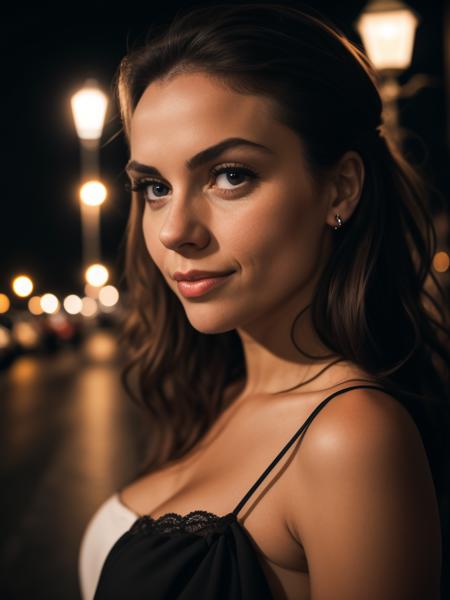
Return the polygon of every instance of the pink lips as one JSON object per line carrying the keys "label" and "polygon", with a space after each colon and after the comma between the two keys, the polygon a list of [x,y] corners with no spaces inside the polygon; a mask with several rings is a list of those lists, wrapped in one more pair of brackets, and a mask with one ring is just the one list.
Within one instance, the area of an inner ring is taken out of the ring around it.
{"label": "pink lips", "polygon": [[225,282],[234,273],[228,273],[230,274],[220,276],[212,277],[190,281],[187,280],[177,281],[178,290],[186,297],[197,297],[202,295]]}

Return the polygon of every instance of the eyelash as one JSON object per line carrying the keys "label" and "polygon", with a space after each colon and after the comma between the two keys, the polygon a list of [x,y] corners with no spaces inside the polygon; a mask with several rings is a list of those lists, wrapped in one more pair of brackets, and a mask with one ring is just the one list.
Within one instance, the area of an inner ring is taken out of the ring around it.
{"label": "eyelash", "polygon": [[[259,178],[259,174],[251,170],[244,165],[236,163],[226,163],[228,164],[219,165],[212,168],[209,175],[214,178],[223,173],[226,173],[230,171],[236,171],[245,175],[251,180],[255,180]],[[138,180],[132,184],[128,183],[125,184],[126,191],[135,191],[142,195],[144,190],[149,186],[159,184],[165,186],[165,183],[158,179],[143,178]],[[164,201],[164,197],[158,200],[145,198],[149,204],[159,204]],[[234,194],[234,190],[230,189],[231,190],[221,190],[227,196]],[[238,189],[243,188],[242,183],[235,187]]]}

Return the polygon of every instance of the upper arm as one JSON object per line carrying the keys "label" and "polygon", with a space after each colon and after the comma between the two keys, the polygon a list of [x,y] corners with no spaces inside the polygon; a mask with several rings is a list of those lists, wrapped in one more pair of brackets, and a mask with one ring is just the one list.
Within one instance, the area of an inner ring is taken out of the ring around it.
{"label": "upper arm", "polygon": [[344,394],[334,400],[312,422],[295,458],[295,481],[290,508],[291,525],[304,548],[309,568],[312,600],[439,600],[441,564],[441,542],[438,506],[428,462],[419,432],[405,408],[387,394],[373,390],[356,390],[351,394]]}

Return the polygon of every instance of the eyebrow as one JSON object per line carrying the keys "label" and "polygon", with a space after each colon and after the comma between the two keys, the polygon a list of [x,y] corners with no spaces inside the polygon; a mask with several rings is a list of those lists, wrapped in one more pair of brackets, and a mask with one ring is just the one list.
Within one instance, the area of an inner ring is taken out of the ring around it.
{"label": "eyebrow", "polygon": [[[276,154],[273,150],[266,146],[243,138],[235,137],[225,139],[218,143],[199,152],[185,162],[185,165],[188,170],[192,171],[201,165],[217,157],[230,148],[238,146],[246,146],[258,149],[270,154]],[[124,169],[128,173],[132,171],[158,176],[162,176],[156,167],[142,164],[134,160],[130,160]]]}

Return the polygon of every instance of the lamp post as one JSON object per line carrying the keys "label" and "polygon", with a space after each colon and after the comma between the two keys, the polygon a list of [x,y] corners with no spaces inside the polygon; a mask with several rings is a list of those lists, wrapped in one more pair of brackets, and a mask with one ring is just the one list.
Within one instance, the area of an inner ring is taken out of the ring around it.
{"label": "lamp post", "polygon": [[383,119],[386,127],[399,146],[402,145],[403,137],[398,118],[398,98],[414,95],[422,88],[435,82],[434,78],[424,74],[415,74],[406,84],[400,85],[397,78],[411,63],[416,29],[420,21],[417,13],[399,0],[371,0],[354,24],[359,33],[370,60],[379,73],[381,84],[380,91],[384,104]]}
{"label": "lamp post", "polygon": [[[397,102],[399,97],[410,97],[426,86],[440,83],[438,79],[425,74],[416,74],[401,86],[396,78],[411,64],[416,29],[420,21],[416,12],[399,0],[372,0],[363,11],[355,24],[370,60],[379,73],[381,82],[380,91],[383,102],[383,122],[400,149],[403,144],[403,134],[399,123]],[[438,277],[448,286],[449,256],[447,240],[448,232],[448,215],[442,211],[435,219],[436,231],[442,250],[433,255],[433,267]],[[429,277],[425,285],[431,298],[436,292]],[[427,308],[439,318],[432,303],[426,301]]]}
{"label": "lamp post", "polygon": [[100,261],[100,205],[106,197],[106,189],[99,180],[99,144],[103,127],[107,105],[107,97],[99,88],[96,79],[87,79],[83,88],[74,94],[71,99],[71,107],[76,130],[80,141],[81,155],[81,176],[82,184],[80,190],[80,203],[82,230],[83,265],[85,270],[91,264]]}

